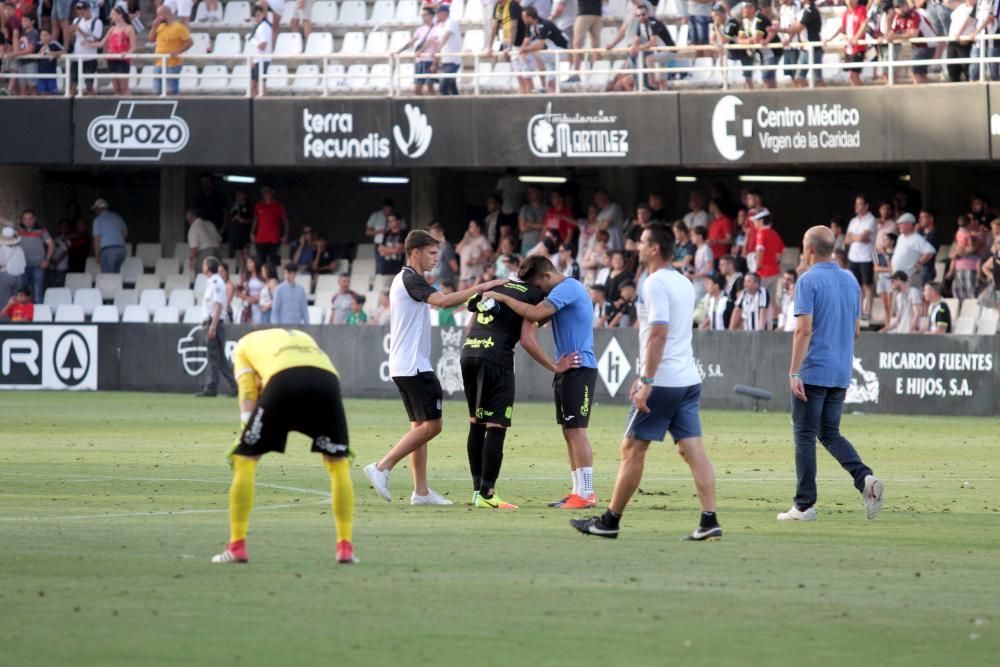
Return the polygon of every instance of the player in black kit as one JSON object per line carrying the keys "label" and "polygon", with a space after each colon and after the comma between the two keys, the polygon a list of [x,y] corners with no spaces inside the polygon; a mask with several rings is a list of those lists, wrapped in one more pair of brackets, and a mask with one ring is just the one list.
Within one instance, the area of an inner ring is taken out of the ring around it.
{"label": "player in black kit", "polygon": [[[461,366],[465,392],[469,408],[470,424],[467,447],[474,488],[473,505],[478,508],[517,509],[516,505],[503,501],[494,491],[502,461],[506,430],[511,423],[515,393],[514,370],[514,349],[518,342],[540,364],[554,373],[561,373],[575,365],[569,354],[556,363],[552,361],[538,342],[535,324],[521,318],[508,307],[496,301],[482,301],[480,296],[474,296],[467,304],[474,317],[461,354]],[[494,290],[531,305],[539,303],[544,297],[538,288],[513,278]]]}

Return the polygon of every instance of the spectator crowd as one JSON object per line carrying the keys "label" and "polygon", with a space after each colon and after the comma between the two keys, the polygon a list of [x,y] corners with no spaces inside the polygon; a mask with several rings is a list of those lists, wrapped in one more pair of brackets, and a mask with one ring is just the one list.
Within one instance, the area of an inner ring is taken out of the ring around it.
{"label": "spectator crowd", "polygon": [[[587,54],[573,53],[561,57],[571,68],[563,73],[567,86],[581,82],[584,59],[592,63],[610,57],[624,71],[644,67],[656,73],[647,73],[641,83],[647,89],[664,89],[691,73],[670,73],[671,66],[691,66],[696,58],[712,58],[712,67],[740,71],[748,88],[758,79],[765,87],[776,87],[781,80],[798,87],[822,83],[825,54],[835,54],[848,66],[847,79],[852,85],[862,85],[862,69],[874,66],[874,80],[888,80],[888,70],[880,65],[905,59],[916,62],[908,71],[895,72],[895,80],[928,83],[932,75],[951,82],[1000,78],[1000,61],[980,73],[980,57],[1000,57],[1000,44],[991,40],[1000,31],[1000,6],[992,0],[847,0],[840,14],[814,0],[629,0],[615,10],[620,25],[612,34],[603,31],[605,18],[612,18],[607,0],[482,0],[480,32],[485,60],[506,63],[517,82],[517,92],[554,92],[558,53],[567,49],[589,49]],[[129,73],[135,54],[150,50],[166,57],[157,62],[154,73],[171,75],[166,81],[168,95],[178,94],[184,55],[194,44],[190,30],[193,18],[205,28],[223,19],[223,6],[220,0],[7,0],[0,16],[0,54],[6,71],[20,75],[7,81],[7,93],[21,95],[57,94],[57,60],[69,52],[83,60],[71,73],[71,93],[84,84],[87,94],[94,94],[94,75],[102,58],[109,73],[123,75],[113,81],[112,94],[131,95]],[[453,17],[451,3],[423,4],[408,40],[392,49],[412,59],[414,91],[418,95],[459,95],[459,73],[471,53],[460,21]],[[253,95],[259,93],[259,79],[268,70],[279,32],[300,31],[307,39],[312,31],[312,0],[255,0],[246,27],[247,51],[260,57],[250,72]],[[608,91],[634,91],[641,84],[637,74],[611,70],[603,83]],[[923,65],[919,61],[947,59],[945,66]],[[159,94],[162,79],[152,78],[153,92]],[[684,46],[683,51],[660,50],[662,47]]]}
{"label": "spectator crowd", "polygon": [[[652,192],[628,214],[609,191],[600,187],[585,199],[571,169],[567,182],[546,193],[537,183],[522,184],[513,168],[500,177],[479,216],[467,221],[460,238],[449,240],[445,225],[432,221],[428,231],[441,241],[439,262],[426,279],[446,293],[516,274],[525,257],[545,254],[564,275],[580,280],[590,291],[595,327],[637,327],[636,302],[644,278],[635,247],[645,224],[668,224],[677,242],[672,267],[692,281],[697,297],[696,321],[703,330],[794,331],[794,288],[803,269],[792,233],[768,206],[760,189],[746,188],[734,195],[721,182],[688,196],[684,211],[667,212],[662,194]],[[362,284],[351,284],[359,244],[334,240],[304,224],[292,236],[292,221],[271,187],[261,187],[254,203],[246,190],[236,190],[230,202],[206,173],[186,218],[188,255],[183,258],[189,275],[199,274],[207,258],[224,258],[223,244],[233,253],[233,276],[225,259],[218,268],[227,285],[226,319],[240,323],[309,324],[309,295],[315,293],[327,323],[337,325],[384,324],[388,319],[388,285],[404,264],[403,242],[409,226],[391,198],[367,218],[356,236],[371,242],[371,276],[358,271]],[[903,189],[892,198],[874,203],[865,193],[854,197],[852,217],[830,219],[838,261],[857,278],[862,294],[862,321],[889,333],[952,333],[960,317],[981,311],[995,314],[1000,302],[1000,222],[985,195],[974,194],[949,239],[943,238],[934,209],[914,204]],[[63,285],[67,273],[83,273],[91,256],[105,274],[119,273],[128,253],[129,226],[103,197],[92,203],[92,220],[86,219],[73,201],[66,205],[65,216],[48,230],[34,210],[24,210],[17,222],[0,221],[0,306],[10,306],[7,317],[23,316],[25,304],[41,303],[46,287]],[[438,313],[441,326],[465,324],[466,316],[460,309]]]}

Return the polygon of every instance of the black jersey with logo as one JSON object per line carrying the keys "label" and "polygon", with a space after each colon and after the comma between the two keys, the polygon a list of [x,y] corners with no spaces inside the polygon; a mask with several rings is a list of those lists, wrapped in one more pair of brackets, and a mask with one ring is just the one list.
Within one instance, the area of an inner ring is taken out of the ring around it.
{"label": "black jersey with logo", "polygon": [[[506,305],[495,303],[488,310],[478,295],[469,301],[469,309],[473,314],[474,322],[465,340],[461,356],[465,358],[471,357],[484,358],[499,365],[513,369],[514,349],[520,338],[522,323],[522,318]],[[536,305],[544,299],[543,294],[535,287],[526,283],[511,280],[494,290],[530,305]]]}

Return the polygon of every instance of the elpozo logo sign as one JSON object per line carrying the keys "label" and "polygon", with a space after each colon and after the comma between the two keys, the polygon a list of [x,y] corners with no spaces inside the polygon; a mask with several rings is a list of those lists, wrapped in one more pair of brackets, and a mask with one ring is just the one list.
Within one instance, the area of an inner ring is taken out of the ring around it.
{"label": "elpozo logo sign", "polygon": [[553,113],[551,101],[543,114],[532,116],[527,125],[527,141],[532,154],[540,158],[623,158],[629,155],[629,130],[622,127],[618,117],[604,114],[603,109],[592,115],[576,113]]}
{"label": "elpozo logo sign", "polygon": [[89,124],[87,130],[87,140],[90,147],[101,156],[101,161],[159,161],[164,154],[181,152],[187,145],[190,137],[190,130],[186,121],[177,114],[177,101],[120,101],[114,114],[97,116]]}
{"label": "elpozo logo sign", "polygon": [[863,115],[857,107],[842,104],[804,103],[772,107],[762,104],[752,107],[736,95],[725,95],[718,100],[712,113],[711,128],[713,142],[718,153],[727,161],[739,161],[750,151],[783,155],[805,152],[851,149],[860,149],[862,145],[861,128]]}

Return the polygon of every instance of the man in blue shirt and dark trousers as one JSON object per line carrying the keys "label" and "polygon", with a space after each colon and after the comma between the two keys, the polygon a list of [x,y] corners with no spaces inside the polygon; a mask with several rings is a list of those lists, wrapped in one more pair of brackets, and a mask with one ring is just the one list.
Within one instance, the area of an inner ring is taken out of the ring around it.
{"label": "man in blue shirt and dark trousers", "polygon": [[576,279],[563,276],[546,256],[539,255],[526,258],[518,275],[521,280],[540,289],[546,298],[535,306],[499,292],[486,292],[482,301],[493,299],[507,306],[519,316],[531,322],[542,322],[551,318],[557,358],[570,357],[571,368],[555,376],[553,384],[557,421],[560,425],[567,445],[573,483],[572,492],[548,506],[566,509],[582,509],[595,507],[598,499],[593,490],[593,454],[587,431],[597,379],[597,364],[593,349],[593,307],[587,288]]}
{"label": "man in blue shirt and dark trousers", "polygon": [[807,230],[802,244],[805,262],[810,268],[797,282],[794,299],[794,313],[797,319],[789,371],[789,382],[792,395],[792,417],[796,453],[797,489],[793,507],[777,516],[779,521],[788,520],[811,521],[816,519],[816,438],[853,478],[855,487],[861,492],[868,520],[873,519],[883,507],[884,485],[862,461],[854,447],[840,432],[840,422],[847,388],[850,384],[855,340],[860,332],[861,302],[859,285],[853,275],[839,267],[834,258],[834,235],[828,227],[818,226]]}
{"label": "man in blue shirt and dark trousers", "polygon": [[271,315],[271,324],[278,324],[309,325],[308,301],[305,290],[295,283],[298,267],[295,263],[288,263],[284,269],[284,281],[277,288],[273,300]]}

